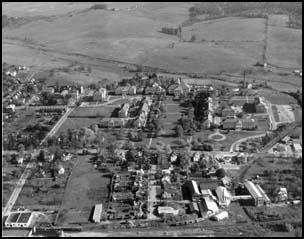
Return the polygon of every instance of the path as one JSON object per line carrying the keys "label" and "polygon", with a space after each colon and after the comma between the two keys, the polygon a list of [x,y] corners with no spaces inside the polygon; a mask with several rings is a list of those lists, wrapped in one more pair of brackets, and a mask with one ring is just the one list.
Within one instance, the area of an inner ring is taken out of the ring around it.
{"label": "path", "polygon": [[237,151],[238,145],[241,143],[250,139],[258,138],[266,135],[266,131],[265,133],[257,135],[251,136],[246,137],[238,140],[233,143],[230,148],[230,152],[232,152]]}
{"label": "path", "polygon": [[[220,133],[218,128],[216,131],[216,132],[208,136],[208,140],[209,139],[216,141],[222,141],[226,139],[226,136]],[[218,139],[213,139],[214,135],[215,136],[218,135],[222,137]]]}

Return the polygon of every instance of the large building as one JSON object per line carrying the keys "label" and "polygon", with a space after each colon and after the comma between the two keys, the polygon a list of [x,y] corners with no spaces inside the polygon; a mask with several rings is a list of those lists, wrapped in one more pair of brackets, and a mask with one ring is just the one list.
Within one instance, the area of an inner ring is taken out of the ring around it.
{"label": "large building", "polygon": [[18,211],[16,212],[11,212],[5,222],[5,227],[12,227],[27,228],[31,227],[34,218],[34,214],[32,212],[26,211]]}
{"label": "large building", "polygon": [[259,189],[255,186],[255,184],[250,181],[248,181],[244,183],[244,185],[248,193],[252,196],[253,200],[255,206],[262,206],[264,203],[264,199],[262,194]]}
{"label": "large building", "polygon": [[196,181],[193,180],[185,182],[182,186],[182,190],[183,198],[186,200],[192,200],[194,195],[199,195],[201,194],[197,184]]}
{"label": "large building", "polygon": [[107,92],[105,88],[100,88],[94,92],[93,95],[93,100],[96,101],[102,101],[106,100]]}
{"label": "large building", "polygon": [[236,129],[236,125],[238,121],[237,119],[225,119],[227,120],[223,121],[222,126],[223,129],[234,129],[232,130]]}

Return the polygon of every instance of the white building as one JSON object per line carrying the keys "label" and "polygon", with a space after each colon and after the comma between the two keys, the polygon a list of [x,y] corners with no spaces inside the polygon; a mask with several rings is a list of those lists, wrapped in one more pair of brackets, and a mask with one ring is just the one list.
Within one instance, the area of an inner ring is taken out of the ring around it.
{"label": "white building", "polygon": [[107,92],[105,88],[100,88],[94,92],[93,95],[93,100],[96,101],[104,101],[106,98]]}
{"label": "white building", "polygon": [[24,211],[20,212],[21,211],[14,211],[16,212],[11,212],[5,222],[5,227],[25,228],[31,227],[33,222],[34,216],[33,212],[28,211]]}

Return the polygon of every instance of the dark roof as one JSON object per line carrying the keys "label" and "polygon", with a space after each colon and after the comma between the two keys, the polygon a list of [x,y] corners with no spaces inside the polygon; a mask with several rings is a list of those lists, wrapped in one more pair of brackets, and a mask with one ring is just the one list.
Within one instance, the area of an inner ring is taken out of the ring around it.
{"label": "dark roof", "polygon": [[21,215],[18,220],[18,223],[27,223],[30,218],[30,217],[32,213],[30,212],[26,213],[21,213]]}

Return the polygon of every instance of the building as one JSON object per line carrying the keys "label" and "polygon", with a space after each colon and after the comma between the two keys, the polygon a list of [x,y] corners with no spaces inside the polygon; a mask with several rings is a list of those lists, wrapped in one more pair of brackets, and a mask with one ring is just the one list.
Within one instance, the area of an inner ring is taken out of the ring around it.
{"label": "building", "polygon": [[290,136],[286,136],[280,141],[286,144],[291,140]]}
{"label": "building", "polygon": [[55,91],[53,87],[43,87],[42,92],[47,92],[53,94]]}
{"label": "building", "polygon": [[16,212],[11,212],[5,222],[5,227],[12,227],[27,228],[31,227],[33,222],[34,216],[33,212],[25,211],[18,211]]}
{"label": "building", "polygon": [[126,86],[124,86],[116,88],[115,93],[117,95],[127,95],[128,93],[128,88],[130,87]]}
{"label": "building", "polygon": [[233,118],[235,117],[235,111],[231,108],[226,108],[222,110],[222,117],[226,117]]}
{"label": "building", "polygon": [[202,212],[200,213],[214,214],[219,212],[219,209],[215,201],[210,197],[205,197],[200,201]]}
{"label": "building", "polygon": [[183,198],[186,200],[192,200],[194,195],[201,195],[200,191],[196,182],[197,181],[191,180],[190,181],[186,181],[182,186],[182,190]]}
{"label": "building", "polygon": [[170,85],[167,89],[167,93],[170,95],[174,95],[174,91],[179,85],[180,84],[175,84],[177,83]]}
{"label": "building", "polygon": [[249,193],[253,199],[254,205],[257,206],[262,206],[264,204],[264,200],[263,196],[259,190],[251,181],[248,181],[244,183],[245,189],[246,187],[247,192],[249,192]]}
{"label": "building", "polygon": [[226,211],[222,211],[217,214],[212,216],[211,219],[215,220],[216,221],[220,221],[229,217],[228,212]]}
{"label": "building", "polygon": [[300,143],[293,143],[292,145],[293,149],[296,154],[302,154],[302,147]]}
{"label": "building", "polygon": [[175,208],[169,207],[159,206],[158,209],[158,213],[160,216],[171,215],[178,215],[179,211],[178,209],[173,209]]}
{"label": "building", "polygon": [[102,101],[106,100],[107,92],[105,88],[100,88],[94,92],[93,95],[93,100],[96,101]]}
{"label": "building", "polygon": [[231,201],[231,195],[226,188],[222,186],[218,186],[215,190],[218,200],[219,206],[226,207],[228,207]]}
{"label": "building", "polygon": [[94,208],[94,211],[92,219],[94,223],[99,223],[101,221],[101,217],[103,206],[103,204],[96,204]]}
{"label": "building", "polygon": [[255,105],[256,109],[256,113],[266,113],[266,109],[264,105],[261,103],[259,103]]}
{"label": "building", "polygon": [[277,193],[276,200],[280,202],[285,201],[286,201],[288,200],[288,196],[287,189],[288,188],[282,187],[280,188],[279,188]]}
{"label": "building", "polygon": [[232,130],[236,129],[236,125],[238,121],[237,119],[225,119],[227,120],[223,121],[222,128],[225,129],[234,129]]}
{"label": "building", "polygon": [[5,113],[11,113],[15,112],[15,105],[14,104],[10,104],[12,105],[7,105],[9,106],[5,107]]}
{"label": "building", "polygon": [[263,197],[264,201],[264,205],[266,205],[266,206],[271,204],[271,201],[267,195],[264,191],[260,186],[261,185],[256,184],[256,187],[259,191]]}
{"label": "building", "polygon": [[104,118],[102,119],[101,119],[98,125],[101,128],[109,128],[113,127],[113,128],[125,126],[127,124],[128,120],[123,118]]}
{"label": "building", "polygon": [[257,126],[255,120],[253,119],[245,119],[241,120],[242,125],[242,129],[245,130],[252,130],[256,129]]}
{"label": "building", "polygon": [[190,213],[195,213],[199,215],[200,214],[199,205],[198,207],[198,202],[190,202],[189,205],[189,209]]}
{"label": "building", "polygon": [[125,103],[125,105],[124,103],[121,109],[120,108],[119,114],[118,112],[120,118],[126,118],[128,117],[128,113],[129,111],[130,105],[129,103]]}

